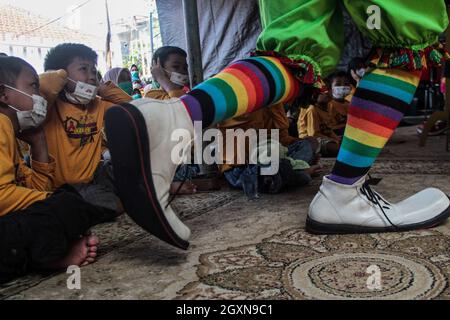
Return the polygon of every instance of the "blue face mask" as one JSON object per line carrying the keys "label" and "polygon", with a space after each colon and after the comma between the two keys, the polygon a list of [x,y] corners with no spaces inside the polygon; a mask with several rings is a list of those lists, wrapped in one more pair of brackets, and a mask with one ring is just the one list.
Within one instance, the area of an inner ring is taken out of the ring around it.
{"label": "blue face mask", "polygon": [[137,100],[142,98],[143,97],[139,94],[135,94],[132,96],[133,100]]}

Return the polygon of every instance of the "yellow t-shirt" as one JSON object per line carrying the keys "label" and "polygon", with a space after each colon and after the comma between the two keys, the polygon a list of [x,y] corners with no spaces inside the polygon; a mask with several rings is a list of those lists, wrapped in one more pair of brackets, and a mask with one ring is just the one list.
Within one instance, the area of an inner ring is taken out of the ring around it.
{"label": "yellow t-shirt", "polygon": [[342,129],[346,127],[347,120],[349,107],[354,94],[356,90],[356,88],[352,86],[352,90],[350,94],[345,97],[344,102],[341,102],[333,100],[328,104],[328,111],[330,115],[330,121],[329,126],[334,130]]}
{"label": "yellow t-shirt", "polygon": [[280,103],[264,109],[264,115],[265,121],[264,128],[269,129],[279,129],[279,141],[283,146],[287,147],[293,143],[297,142],[300,139],[289,135],[289,125],[290,127],[288,116],[287,118],[286,112],[282,103]]}
{"label": "yellow t-shirt", "polygon": [[167,93],[167,92],[162,89],[152,89],[145,94],[145,98],[149,98],[159,100],[168,100],[174,98],[179,98],[186,94],[183,90],[174,90]]}
{"label": "yellow t-shirt", "polygon": [[25,209],[34,203],[45,199],[51,194],[47,191],[53,190],[53,182],[55,166],[54,158],[50,163],[43,163],[32,161],[31,164],[32,168],[27,167],[24,163],[19,154],[18,145],[12,125],[8,117],[0,113],[0,217],[9,213]]}
{"label": "yellow t-shirt", "polygon": [[328,110],[330,117],[329,127],[334,130],[339,129],[345,128],[347,122],[347,118],[349,106],[349,103],[345,101],[346,102],[340,102],[333,100],[329,103],[328,108]]}
{"label": "yellow t-shirt", "polygon": [[51,110],[44,126],[50,155],[54,155],[57,164],[55,175],[55,187],[59,187],[64,184],[89,183],[92,179],[95,171],[101,159],[102,149],[102,137],[101,133],[104,123],[104,116],[107,108],[113,104],[97,99],[84,111],[71,104],[58,99],[55,106]]}
{"label": "yellow t-shirt", "polygon": [[307,109],[303,108],[301,110],[298,122],[299,138],[314,137],[327,138],[339,143],[339,139],[330,127],[331,119],[329,112],[318,107],[311,104]]}

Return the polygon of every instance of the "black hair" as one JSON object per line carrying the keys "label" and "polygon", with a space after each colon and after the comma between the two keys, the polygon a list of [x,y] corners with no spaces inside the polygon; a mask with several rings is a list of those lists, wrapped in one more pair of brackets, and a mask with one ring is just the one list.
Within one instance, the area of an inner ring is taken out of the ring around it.
{"label": "black hair", "polygon": [[51,49],[46,56],[44,66],[44,71],[53,70],[66,69],[72,63],[75,58],[80,58],[92,61],[96,66],[98,57],[96,52],[92,49],[82,44],[65,43],[57,46]]}
{"label": "black hair", "polygon": [[153,59],[152,59],[155,64],[159,58],[161,65],[163,68],[168,59],[171,54],[178,54],[184,57],[185,58],[187,58],[187,52],[182,49],[178,47],[170,46],[166,46],[159,48],[154,54]]}
{"label": "black hair", "polygon": [[0,84],[5,84],[11,86],[15,86],[17,78],[20,74],[24,68],[29,68],[35,70],[29,63],[24,60],[20,58],[8,56],[0,56]]}
{"label": "black hair", "polygon": [[8,55],[2,52],[0,52],[0,57],[7,57]]}
{"label": "black hair", "polygon": [[361,68],[365,68],[366,66],[366,61],[364,58],[360,57],[355,57],[349,62],[348,67],[348,73],[350,74],[352,70],[355,71]]}

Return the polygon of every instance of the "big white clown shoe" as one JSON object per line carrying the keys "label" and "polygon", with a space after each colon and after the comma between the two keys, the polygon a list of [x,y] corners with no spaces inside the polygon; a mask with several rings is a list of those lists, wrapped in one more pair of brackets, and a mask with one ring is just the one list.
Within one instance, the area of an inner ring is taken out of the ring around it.
{"label": "big white clown shoe", "polygon": [[[190,116],[182,103],[177,99],[165,101],[149,99],[140,99],[128,104],[123,104],[110,108],[105,117],[105,128],[114,169],[115,183],[119,197],[122,201],[128,215],[143,228],[160,239],[174,246],[184,249],[189,247],[190,230],[177,216],[169,204],[170,196],[169,190],[179,164],[172,156],[175,147],[186,150],[190,142],[189,137],[193,137],[194,129]],[[181,146],[180,141],[172,141],[172,136],[175,131],[187,135],[182,140],[185,145]]]}
{"label": "big white clown shoe", "polygon": [[319,192],[311,203],[305,229],[312,234],[342,234],[375,233],[401,231],[430,228],[438,225],[447,219],[450,215],[450,201],[447,195],[435,188],[426,189],[398,203],[390,203],[369,187],[379,182],[375,180],[363,178],[353,185],[345,185],[334,182],[325,176]]}

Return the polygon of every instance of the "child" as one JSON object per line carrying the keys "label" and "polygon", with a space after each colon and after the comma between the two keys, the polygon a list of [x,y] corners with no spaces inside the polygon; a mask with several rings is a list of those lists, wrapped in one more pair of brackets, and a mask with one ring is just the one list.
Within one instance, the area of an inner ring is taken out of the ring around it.
{"label": "child", "polygon": [[55,177],[55,188],[59,187],[65,184],[90,184],[79,189],[79,193],[90,195],[93,201],[97,201],[99,206],[121,213],[122,209],[119,200],[115,195],[112,180],[112,170],[109,162],[101,163],[102,147],[102,137],[101,133],[104,126],[104,120],[105,112],[113,105],[131,100],[130,96],[110,82],[105,83],[99,86],[97,79],[97,55],[92,49],[80,44],[69,44],[65,43],[50,50],[46,57],[44,67],[47,72],[41,76],[42,91],[49,97],[49,107],[47,120],[44,125],[49,151],[55,158],[56,162]]}
{"label": "child", "polygon": [[[189,83],[187,59],[187,53],[180,48],[167,46],[158,49],[154,54],[152,67],[153,83],[153,89],[145,90],[145,97],[160,100],[166,100],[183,96],[188,90],[185,88]],[[200,170],[197,165],[183,165],[178,169],[173,184],[172,182],[170,194],[193,194],[199,191],[207,191],[208,187],[199,186],[204,180],[200,181],[198,179],[196,185],[191,181],[185,181],[187,176],[188,180],[196,177]],[[180,83],[178,78],[184,78]],[[178,76],[175,80],[174,74]]]}
{"label": "child", "polygon": [[147,84],[143,81],[142,81],[140,77],[140,73],[138,67],[134,64],[131,68],[131,79],[133,88],[133,92],[131,95],[135,101],[136,100],[142,98],[142,94],[144,89]]}
{"label": "child", "polygon": [[333,74],[330,78],[333,99],[329,103],[328,107],[328,111],[330,115],[330,120],[329,127],[334,131],[337,136],[342,137],[344,134],[344,130],[346,126],[347,120],[347,116],[350,103],[352,97],[351,93],[353,88],[352,89],[350,78],[346,72],[340,71]]}
{"label": "child", "polygon": [[316,100],[315,104],[311,105],[307,108],[301,108],[300,115],[298,121],[299,134],[300,138],[314,137],[318,139],[320,144],[320,152],[323,157],[335,157],[339,151],[340,139],[334,132],[330,125],[331,121],[331,117],[328,111],[328,106],[332,99],[329,93],[319,94],[319,95],[312,100]]}
{"label": "child", "polygon": [[[55,169],[55,159],[49,155],[45,133],[41,126],[45,119],[47,111],[47,102],[40,94],[39,78],[33,67],[23,60],[15,57],[0,57],[0,284],[23,274],[32,269],[54,269],[65,268],[71,265],[84,266],[94,261],[99,242],[97,237],[85,235],[90,227],[105,220],[104,212],[85,202],[72,187],[66,186],[52,193]],[[31,156],[31,168],[26,167],[19,155],[16,137],[30,144]]]}
{"label": "child", "polygon": [[173,98],[178,98],[184,95],[188,91],[189,81],[189,77],[187,60],[187,54],[182,48],[167,46],[159,49],[155,52],[152,64],[153,85],[153,89],[145,93],[145,97],[161,100],[165,100]]}
{"label": "child", "polygon": [[335,157],[339,151],[341,139],[346,125],[349,102],[347,100],[352,90],[349,76],[344,72],[340,71],[335,73],[329,77],[331,89],[331,93],[318,95],[315,104],[306,109],[301,109],[298,124],[300,138],[304,138],[308,136],[319,138],[321,145],[321,152],[324,157]]}

